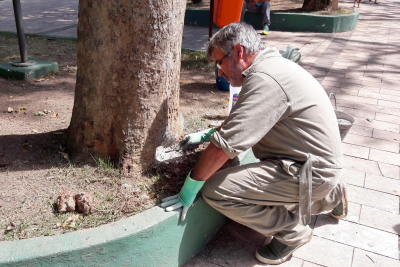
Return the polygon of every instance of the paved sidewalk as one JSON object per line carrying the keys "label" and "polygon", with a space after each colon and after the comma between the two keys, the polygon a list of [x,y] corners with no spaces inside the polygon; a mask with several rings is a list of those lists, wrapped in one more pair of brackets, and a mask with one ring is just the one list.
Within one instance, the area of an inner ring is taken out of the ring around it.
{"label": "paved sidewalk", "polygon": [[[338,109],[353,115],[357,121],[344,141],[345,165],[342,180],[348,183],[350,206],[350,213],[347,219],[338,221],[326,215],[314,216],[314,237],[310,243],[296,251],[290,261],[280,266],[310,267],[315,266],[365,267],[370,266],[400,266],[399,255],[400,218],[399,211],[400,179],[400,67],[398,63],[400,59],[400,1],[383,0],[376,6],[373,1],[364,0],[359,7],[360,17],[356,30],[348,33],[312,33],[272,32],[267,36],[262,37],[267,46],[275,46],[280,50],[289,45],[299,47],[304,56],[301,65],[317,78],[328,92],[335,92],[338,103]],[[228,266],[239,267],[262,266],[254,259],[254,251],[263,243],[263,237],[251,230],[233,222],[228,224],[208,246],[188,263],[185,267]],[[69,37],[76,37],[78,0],[57,1],[21,0],[26,32]],[[185,26],[182,47],[193,49],[204,49],[208,36],[208,29]],[[16,31],[11,0],[0,1],[0,31]],[[340,1],[341,5],[352,7],[353,1]]]}

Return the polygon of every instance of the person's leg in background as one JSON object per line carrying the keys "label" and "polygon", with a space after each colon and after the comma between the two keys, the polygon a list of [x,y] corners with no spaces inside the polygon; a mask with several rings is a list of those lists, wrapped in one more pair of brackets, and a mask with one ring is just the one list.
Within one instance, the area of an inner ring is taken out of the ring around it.
{"label": "person's leg in background", "polygon": [[263,27],[263,31],[262,33],[263,35],[267,35],[269,33],[270,17],[270,2],[268,1],[269,2],[264,2],[262,6],[261,7],[261,11],[259,12],[263,13],[263,19],[262,23]]}
{"label": "person's leg in background", "polygon": [[244,21],[244,17],[247,7],[247,2],[245,1],[243,1],[242,13],[241,14],[240,22],[243,22]]}
{"label": "person's leg in background", "polygon": [[261,11],[261,6],[257,6],[256,4],[251,4],[244,1],[242,9],[241,18],[240,22],[243,22],[244,20],[245,13],[246,11],[252,13],[260,13]]}

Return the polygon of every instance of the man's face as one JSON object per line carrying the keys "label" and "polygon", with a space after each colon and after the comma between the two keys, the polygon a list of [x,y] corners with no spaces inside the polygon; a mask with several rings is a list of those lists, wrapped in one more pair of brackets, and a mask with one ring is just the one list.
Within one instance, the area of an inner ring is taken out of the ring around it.
{"label": "man's face", "polygon": [[237,56],[233,54],[235,50],[232,50],[228,56],[217,47],[214,50],[214,54],[215,62],[219,64],[221,68],[218,71],[218,75],[223,77],[227,79],[232,86],[237,87],[241,86],[243,82],[243,78],[241,74],[243,71],[243,67],[236,61],[238,61]]}

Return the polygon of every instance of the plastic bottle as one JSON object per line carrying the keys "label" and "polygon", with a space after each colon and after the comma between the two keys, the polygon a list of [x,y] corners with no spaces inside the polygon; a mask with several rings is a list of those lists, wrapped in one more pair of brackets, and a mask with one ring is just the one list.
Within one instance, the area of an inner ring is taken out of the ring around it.
{"label": "plastic bottle", "polygon": [[229,84],[229,89],[230,95],[229,99],[228,114],[229,115],[233,106],[235,105],[238,99],[239,94],[241,90],[241,87],[233,87],[230,85]]}

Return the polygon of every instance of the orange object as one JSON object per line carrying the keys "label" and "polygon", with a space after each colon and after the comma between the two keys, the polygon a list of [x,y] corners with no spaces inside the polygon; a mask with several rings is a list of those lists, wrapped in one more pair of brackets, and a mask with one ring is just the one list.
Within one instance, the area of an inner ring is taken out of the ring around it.
{"label": "orange object", "polygon": [[240,20],[243,4],[243,0],[215,0],[214,8],[214,12],[213,19],[215,24],[219,27],[223,27],[231,23],[236,22],[240,22]]}

